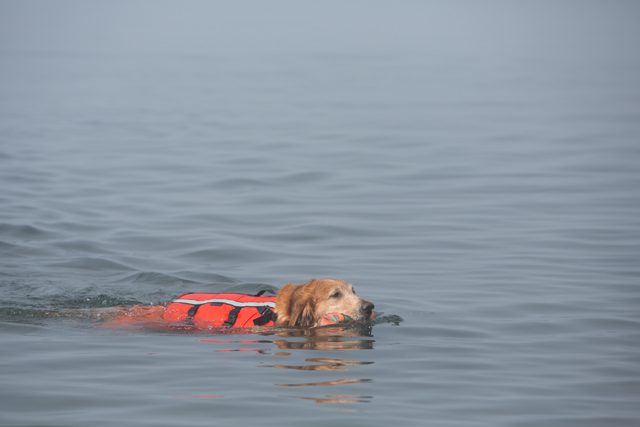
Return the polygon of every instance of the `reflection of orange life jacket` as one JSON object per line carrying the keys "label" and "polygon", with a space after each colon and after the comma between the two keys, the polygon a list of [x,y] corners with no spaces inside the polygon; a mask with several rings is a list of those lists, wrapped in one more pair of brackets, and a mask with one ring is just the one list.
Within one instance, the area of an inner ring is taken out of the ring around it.
{"label": "reflection of orange life jacket", "polygon": [[262,296],[266,292],[274,292],[270,290],[264,290],[255,295],[248,295],[233,293],[212,294],[208,293],[191,293],[182,295],[169,304],[162,315],[163,319],[171,321],[185,321],[197,327],[236,327],[273,326],[277,317],[274,311],[276,296]]}

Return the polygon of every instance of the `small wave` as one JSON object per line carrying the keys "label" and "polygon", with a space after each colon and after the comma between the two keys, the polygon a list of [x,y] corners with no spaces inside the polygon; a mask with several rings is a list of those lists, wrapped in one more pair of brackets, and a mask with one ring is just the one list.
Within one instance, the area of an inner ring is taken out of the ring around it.
{"label": "small wave", "polygon": [[272,252],[259,250],[245,247],[227,247],[229,248],[217,249],[207,249],[194,251],[183,254],[182,257],[192,260],[194,259],[208,261],[213,261],[236,262],[247,263],[270,260],[274,257]]}
{"label": "small wave", "polygon": [[400,323],[404,321],[404,320],[401,316],[397,315],[376,315],[375,319],[370,320],[371,326],[380,324],[389,323],[395,326],[399,326]]}
{"label": "small wave", "polygon": [[179,277],[186,281],[194,283],[215,283],[232,284],[236,284],[239,282],[237,280],[223,275],[212,273],[207,272],[185,271],[181,271],[172,273],[177,277]]}
{"label": "small wave", "polygon": [[4,223],[0,225],[0,235],[7,236],[22,240],[46,240],[56,238],[58,234],[30,225],[17,225]]}
{"label": "small wave", "polygon": [[57,267],[67,267],[77,269],[85,269],[101,271],[134,271],[135,269],[120,263],[103,258],[79,257],[68,261],[51,263],[50,266]]}
{"label": "small wave", "polygon": [[105,294],[100,294],[93,296],[82,296],[77,298],[67,299],[58,303],[57,306],[64,308],[76,309],[77,308],[95,308],[121,306],[132,306],[138,304],[144,304],[136,299],[117,297]]}
{"label": "small wave", "polygon": [[0,251],[7,251],[5,252],[9,253],[9,251],[13,251],[19,247],[20,246],[4,241],[0,240]]}
{"label": "small wave", "polygon": [[251,190],[259,188],[263,188],[266,184],[262,181],[257,179],[241,178],[229,178],[216,181],[212,184],[219,188],[224,188],[228,190],[240,191]]}
{"label": "small wave", "polygon": [[114,253],[113,251],[109,251],[102,247],[98,244],[96,242],[82,239],[75,239],[71,240],[67,240],[54,243],[53,246],[54,246],[67,252],[67,253],[88,254],[102,255],[103,256],[107,253]]}
{"label": "small wave", "polygon": [[198,283],[193,281],[184,279],[176,276],[158,272],[141,272],[128,275],[119,280],[120,283],[147,283],[161,285],[190,284]]}

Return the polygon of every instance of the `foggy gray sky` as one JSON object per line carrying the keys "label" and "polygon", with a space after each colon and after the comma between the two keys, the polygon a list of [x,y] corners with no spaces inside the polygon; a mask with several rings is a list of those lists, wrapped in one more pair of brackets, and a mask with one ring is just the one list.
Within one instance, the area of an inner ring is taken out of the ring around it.
{"label": "foggy gray sky", "polygon": [[310,1],[290,0],[209,1],[12,1],[0,1],[0,52],[22,52],[211,54],[233,52],[353,52],[411,50],[447,54],[538,57],[549,55],[564,55],[579,58],[612,58],[636,60],[640,54],[640,1],[441,1],[437,2],[407,1]]}

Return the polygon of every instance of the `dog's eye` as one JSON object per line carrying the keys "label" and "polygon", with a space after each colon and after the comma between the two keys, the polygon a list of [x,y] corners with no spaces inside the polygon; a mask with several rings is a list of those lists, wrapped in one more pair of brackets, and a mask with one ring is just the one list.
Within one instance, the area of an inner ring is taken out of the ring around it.
{"label": "dog's eye", "polygon": [[335,292],[329,297],[334,298],[339,298],[341,295],[340,291],[337,291]]}

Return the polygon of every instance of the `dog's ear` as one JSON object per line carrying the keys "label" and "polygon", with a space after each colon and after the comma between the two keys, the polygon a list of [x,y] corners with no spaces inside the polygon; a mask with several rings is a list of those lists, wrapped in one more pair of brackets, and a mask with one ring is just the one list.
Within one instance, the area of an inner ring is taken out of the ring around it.
{"label": "dog's ear", "polygon": [[317,319],[315,319],[315,300],[314,295],[309,286],[300,285],[291,295],[290,306],[291,310],[290,313],[290,317],[288,321],[288,326],[296,326],[307,327],[312,326]]}
{"label": "dog's ear", "polygon": [[299,285],[294,285],[290,283],[280,289],[277,295],[276,302],[276,310],[277,318],[276,325],[289,325],[289,320],[291,316],[292,302],[292,294],[295,292]]}

